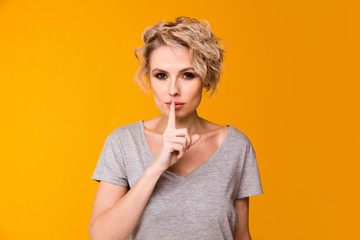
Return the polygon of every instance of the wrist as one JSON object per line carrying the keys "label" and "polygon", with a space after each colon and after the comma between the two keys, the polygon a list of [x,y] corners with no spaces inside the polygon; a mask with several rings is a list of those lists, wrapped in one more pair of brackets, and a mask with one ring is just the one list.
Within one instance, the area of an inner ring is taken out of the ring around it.
{"label": "wrist", "polygon": [[158,166],[157,165],[156,163],[152,163],[146,170],[147,174],[149,174],[151,176],[160,177],[162,174],[166,169],[164,170]]}

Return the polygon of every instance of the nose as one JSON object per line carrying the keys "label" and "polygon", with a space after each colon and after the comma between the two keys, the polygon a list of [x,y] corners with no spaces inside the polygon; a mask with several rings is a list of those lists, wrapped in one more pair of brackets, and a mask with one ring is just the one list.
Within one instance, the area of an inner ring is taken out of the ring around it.
{"label": "nose", "polygon": [[169,95],[172,96],[180,95],[180,89],[178,85],[178,82],[175,80],[171,81],[168,82],[170,82],[169,85],[170,83],[169,90]]}

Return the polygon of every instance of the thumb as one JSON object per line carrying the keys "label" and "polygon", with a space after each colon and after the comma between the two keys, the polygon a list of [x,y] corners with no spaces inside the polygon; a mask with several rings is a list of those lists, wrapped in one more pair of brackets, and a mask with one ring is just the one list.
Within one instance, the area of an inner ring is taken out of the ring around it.
{"label": "thumb", "polygon": [[194,134],[192,135],[191,136],[191,146],[190,144],[189,148],[197,142],[198,142],[201,137],[199,134]]}

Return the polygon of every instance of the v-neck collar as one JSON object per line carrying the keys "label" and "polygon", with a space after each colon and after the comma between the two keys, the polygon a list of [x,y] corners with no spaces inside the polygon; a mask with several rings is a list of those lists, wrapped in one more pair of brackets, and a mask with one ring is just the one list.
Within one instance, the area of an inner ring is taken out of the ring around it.
{"label": "v-neck collar", "polygon": [[[233,131],[233,126],[231,125],[225,125],[229,127],[227,134],[225,138],[222,143],[215,152],[215,153],[210,156],[205,162],[198,167],[196,168],[188,174],[184,176],[178,174],[172,171],[168,170],[167,170],[163,173],[166,173],[175,177],[180,178],[187,178],[192,175],[199,171],[207,165],[214,159],[217,157],[229,140],[230,137]],[[154,156],[148,144],[145,132],[144,124],[143,120],[138,121],[138,126],[140,129],[142,141],[147,153],[151,160],[151,162],[154,158]]]}

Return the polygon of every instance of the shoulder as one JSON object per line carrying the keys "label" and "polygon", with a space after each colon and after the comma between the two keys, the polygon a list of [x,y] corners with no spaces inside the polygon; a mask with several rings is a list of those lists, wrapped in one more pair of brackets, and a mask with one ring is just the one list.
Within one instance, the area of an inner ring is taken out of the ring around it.
{"label": "shoulder", "polygon": [[234,126],[233,125],[229,125],[229,130],[233,131],[231,133],[231,140],[234,145],[239,146],[243,146],[247,148],[248,148],[252,145],[250,140],[248,136],[245,133]]}
{"label": "shoulder", "polygon": [[250,142],[250,139],[249,138],[245,133],[234,126],[233,125],[229,125],[230,128],[231,126],[233,133],[234,137],[239,140],[242,141],[246,142]]}
{"label": "shoulder", "polygon": [[139,125],[141,124],[141,120],[133,123],[129,123],[116,128],[111,132],[109,133],[107,137],[113,140],[119,140],[128,136],[135,136],[139,135]]}
{"label": "shoulder", "polygon": [[234,126],[230,124],[224,125],[217,124],[210,122],[206,120],[206,124],[208,129],[213,129],[209,132],[215,132],[220,135],[224,136],[229,135],[232,139],[234,141],[239,141],[243,143],[250,143],[250,141],[248,137],[245,133]]}

